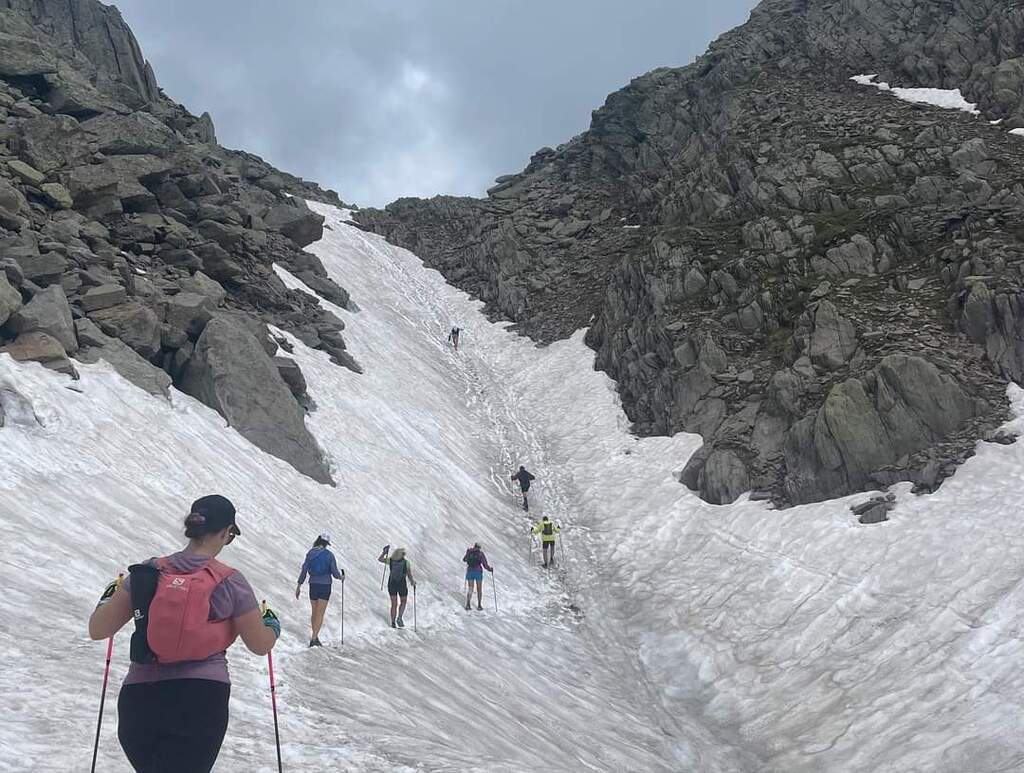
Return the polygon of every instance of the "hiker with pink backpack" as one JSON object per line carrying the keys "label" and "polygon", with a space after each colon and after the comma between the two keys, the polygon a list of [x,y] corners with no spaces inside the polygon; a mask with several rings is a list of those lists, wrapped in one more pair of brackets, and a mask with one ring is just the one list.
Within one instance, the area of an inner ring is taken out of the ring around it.
{"label": "hiker with pink backpack", "polygon": [[110,638],[134,617],[136,626],[130,645],[131,664],[118,699],[118,738],[135,771],[169,770],[208,773],[216,761],[228,724],[230,685],[226,651],[239,636],[248,649],[259,656],[269,654],[280,635],[280,623],[269,607],[262,613],[250,584],[240,572],[216,560],[221,551],[240,534],[233,504],[221,495],[209,495],[195,501],[184,523],[188,544],[182,551],[129,567],[129,576],[112,593],[105,592],[89,621],[89,635],[95,640]]}

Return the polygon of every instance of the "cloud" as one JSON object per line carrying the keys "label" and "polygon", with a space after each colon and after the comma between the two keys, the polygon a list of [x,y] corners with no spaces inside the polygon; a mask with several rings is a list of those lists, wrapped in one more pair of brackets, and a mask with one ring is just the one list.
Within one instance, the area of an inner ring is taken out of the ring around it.
{"label": "cloud", "polygon": [[635,0],[628,4],[610,0],[488,0],[482,3],[459,0],[308,0],[298,4],[270,0],[176,0],[172,3],[120,0],[119,5],[168,94],[195,112],[210,111],[222,143],[256,153],[282,168],[336,189],[344,199],[363,205],[381,205],[401,196],[438,194],[481,195],[496,176],[521,169],[537,147],[562,143],[587,127],[591,111],[632,78],[658,66],[687,64],[718,34],[745,19],[755,0]]}

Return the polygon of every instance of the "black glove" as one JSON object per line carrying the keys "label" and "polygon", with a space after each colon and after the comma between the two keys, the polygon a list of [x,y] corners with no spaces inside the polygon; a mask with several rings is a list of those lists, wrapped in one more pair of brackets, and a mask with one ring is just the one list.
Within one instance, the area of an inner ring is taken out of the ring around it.
{"label": "black glove", "polygon": [[97,608],[108,602],[123,582],[123,574],[119,574],[117,578],[108,584],[102,594],[97,604]]}

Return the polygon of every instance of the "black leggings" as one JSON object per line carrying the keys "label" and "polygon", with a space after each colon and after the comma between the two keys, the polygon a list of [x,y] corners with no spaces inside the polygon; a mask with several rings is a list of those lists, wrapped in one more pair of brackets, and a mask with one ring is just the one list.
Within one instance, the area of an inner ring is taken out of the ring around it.
{"label": "black leggings", "polygon": [[180,679],[122,686],[118,701],[118,739],[134,769],[139,773],[209,773],[215,763],[227,728],[230,685],[222,682],[198,679]]}

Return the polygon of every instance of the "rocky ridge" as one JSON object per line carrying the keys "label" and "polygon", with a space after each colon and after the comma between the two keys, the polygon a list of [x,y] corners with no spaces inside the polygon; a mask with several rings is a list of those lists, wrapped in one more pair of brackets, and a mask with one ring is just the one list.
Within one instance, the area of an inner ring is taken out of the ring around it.
{"label": "rocky ridge", "polygon": [[277,353],[281,345],[267,325],[288,331],[308,345],[328,352],[338,365],[360,370],[346,350],[342,321],[321,306],[318,297],[286,288],[271,266],[278,263],[303,280],[317,294],[345,308],[349,294],[329,278],[319,259],[302,249],[322,236],[323,218],[304,205],[307,198],[342,205],[336,194],[275,169],[257,156],[219,147],[210,115],[194,116],[159,90],[156,77],[118,11],[93,0],[0,0],[0,351],[76,376],[74,361],[110,363],[121,375],[155,395],[166,395],[171,383],[211,406],[250,441],[322,483],[331,483],[330,467],[304,423],[304,412],[313,406],[296,362]]}
{"label": "rocky ridge", "polygon": [[[842,2],[838,0],[765,0],[746,24],[723,36],[689,67],[659,69],[635,80],[595,111],[590,130],[561,146],[538,151],[523,172],[499,178],[485,200],[463,198],[405,199],[356,214],[360,225],[416,252],[454,283],[485,301],[489,310],[543,343],[585,327],[599,367],[616,379],[626,411],[640,433],[700,432],[706,445],[682,470],[681,479],[710,502],[727,503],[749,490],[782,505],[814,501],[911,479],[920,491],[934,490],[1006,416],[1005,384],[1021,380],[1024,363],[1024,189],[1018,171],[1024,161],[1024,140],[1006,131],[1024,126],[1024,5],[986,0]],[[848,79],[866,72],[895,85],[961,88],[984,117],[904,102]]]}

